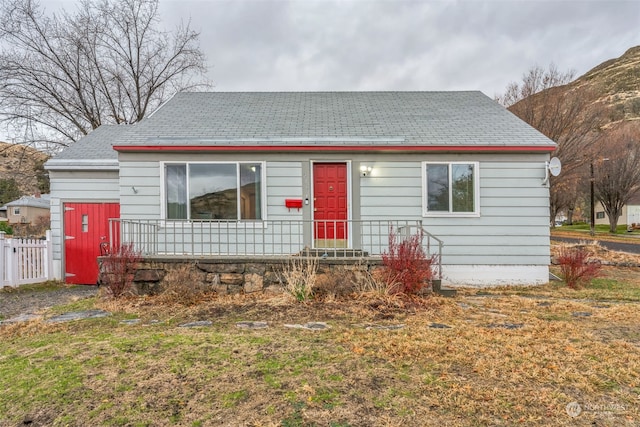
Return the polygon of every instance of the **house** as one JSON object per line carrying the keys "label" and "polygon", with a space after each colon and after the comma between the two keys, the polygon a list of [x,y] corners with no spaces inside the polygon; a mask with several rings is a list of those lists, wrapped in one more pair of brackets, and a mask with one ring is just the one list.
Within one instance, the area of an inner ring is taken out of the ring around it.
{"label": "house", "polygon": [[3,206],[0,210],[6,212],[6,217],[9,224],[32,224],[42,217],[48,217],[50,213],[50,195],[46,194],[37,194],[33,196],[23,196],[16,200],[10,202]]}
{"label": "house", "polygon": [[[633,224],[640,225],[640,192],[638,192],[632,196],[627,204],[623,206],[621,215],[618,222],[619,225],[623,225],[632,226]],[[595,208],[595,224],[604,224],[609,225],[609,218],[604,209],[602,203],[598,202]]]}
{"label": "house", "polygon": [[482,93],[474,91],[447,92],[178,93],[146,119],[134,125],[100,127],[47,162],[51,182],[52,232],[56,275],[75,283],[94,283],[96,272],[79,273],[87,265],[93,266],[101,241],[133,241],[145,256],[177,256],[198,257],[291,255],[307,247],[326,252],[338,248],[375,256],[385,251],[391,226],[399,233],[423,231],[443,242],[441,257],[443,283],[472,285],[539,284],[548,282],[549,248],[549,196],[546,165],[555,144]]}

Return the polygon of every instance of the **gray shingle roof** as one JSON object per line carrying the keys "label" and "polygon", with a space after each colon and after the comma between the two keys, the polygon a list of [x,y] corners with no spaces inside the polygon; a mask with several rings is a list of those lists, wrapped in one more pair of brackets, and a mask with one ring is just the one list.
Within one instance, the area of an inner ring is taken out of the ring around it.
{"label": "gray shingle roof", "polygon": [[148,118],[133,126],[130,132],[116,145],[168,145],[175,144],[206,145],[227,143],[235,145],[244,141],[251,143],[267,141],[271,144],[296,145],[296,141],[307,144],[331,145],[342,142],[351,145],[363,144],[416,145],[459,145],[512,146],[517,145],[554,146],[552,142],[491,99],[477,91],[462,92],[327,92],[179,93]]}
{"label": "gray shingle roof", "polygon": [[[81,139],[67,147],[62,151],[46,162],[45,167],[51,169],[57,166],[80,166],[79,161],[85,161],[84,166],[105,167],[114,166],[117,168],[118,159],[117,152],[112,148],[115,141],[124,136],[131,126],[125,125],[102,125]],[[89,164],[85,163],[89,160]]]}
{"label": "gray shingle roof", "polygon": [[554,147],[554,143],[481,92],[475,91],[454,92],[238,92],[178,93],[154,113],[137,124],[125,127],[103,126],[61,153],[54,159],[117,159],[111,146],[224,145],[316,145],[323,146],[346,145],[445,146],[483,146],[494,147],[517,146]]}
{"label": "gray shingle roof", "polygon": [[16,200],[10,202],[6,204],[3,208],[10,207],[33,207],[46,209],[50,208],[50,194],[43,194],[39,197],[31,196],[23,196]]}

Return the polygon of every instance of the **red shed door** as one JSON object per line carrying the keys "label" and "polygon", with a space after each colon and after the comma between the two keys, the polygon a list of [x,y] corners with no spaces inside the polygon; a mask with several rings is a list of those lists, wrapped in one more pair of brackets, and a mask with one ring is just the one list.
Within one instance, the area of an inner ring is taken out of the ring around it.
{"label": "red shed door", "polygon": [[109,239],[109,218],[119,218],[120,207],[118,203],[64,203],[64,228],[65,282],[72,284],[96,284],[98,276],[97,258],[100,254],[100,243]]}
{"label": "red shed door", "polygon": [[348,234],[347,181],[347,163],[313,163],[314,216],[314,245],[319,248],[342,247],[348,247]]}

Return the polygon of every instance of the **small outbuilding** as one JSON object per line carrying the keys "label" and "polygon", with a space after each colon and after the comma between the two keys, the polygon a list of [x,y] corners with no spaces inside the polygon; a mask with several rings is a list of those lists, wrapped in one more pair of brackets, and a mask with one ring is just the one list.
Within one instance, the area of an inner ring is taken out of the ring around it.
{"label": "small outbuilding", "polygon": [[4,205],[0,210],[5,213],[4,217],[6,218],[9,224],[32,224],[42,217],[48,217],[50,213],[50,201],[49,194],[38,194],[31,196],[23,196]]}

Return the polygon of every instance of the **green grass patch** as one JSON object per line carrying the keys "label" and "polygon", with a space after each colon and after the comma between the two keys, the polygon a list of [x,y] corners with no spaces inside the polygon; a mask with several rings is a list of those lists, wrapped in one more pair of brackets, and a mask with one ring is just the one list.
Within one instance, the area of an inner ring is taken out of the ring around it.
{"label": "green grass patch", "polygon": [[22,293],[43,292],[49,292],[53,290],[64,289],[69,287],[69,286],[60,281],[48,281],[46,282],[31,284],[23,285],[15,287],[6,287],[0,288],[0,293],[7,293],[18,294]]}
{"label": "green grass patch", "polygon": [[92,310],[96,308],[95,304],[96,304],[97,299],[94,297],[88,298],[81,299],[71,302],[67,304],[59,305],[51,308],[50,313],[54,315],[81,311]]}
{"label": "green grass patch", "polygon": [[241,402],[248,398],[248,392],[244,389],[242,390],[234,391],[230,393],[225,394],[222,398],[224,408],[228,408],[236,406]]}
{"label": "green grass patch", "polygon": [[[608,224],[596,224],[594,231],[597,238],[598,237],[605,238],[609,236],[612,237],[639,236],[640,234],[640,230],[627,231],[627,225],[618,225],[615,233],[610,233],[610,228]],[[591,230],[590,225],[582,223],[578,224],[557,226],[557,227],[551,229],[552,234],[557,233],[567,232],[576,234],[576,237],[584,236],[586,238],[591,237],[589,234]]]}

